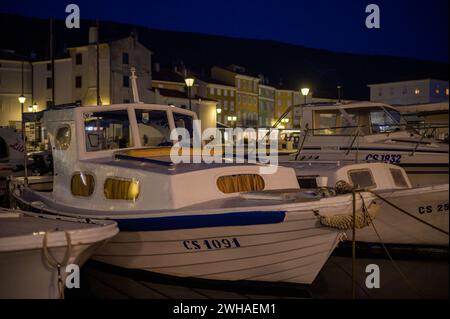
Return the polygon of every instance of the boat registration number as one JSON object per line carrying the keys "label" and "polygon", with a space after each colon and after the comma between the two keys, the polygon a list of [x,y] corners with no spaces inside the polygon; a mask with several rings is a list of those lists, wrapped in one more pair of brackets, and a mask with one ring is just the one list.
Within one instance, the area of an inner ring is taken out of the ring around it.
{"label": "boat registration number", "polygon": [[397,164],[401,162],[402,155],[398,154],[369,154],[366,156],[366,160],[369,161],[371,160],[376,161],[391,162],[389,163]]}
{"label": "boat registration number", "polygon": [[220,249],[237,248],[241,246],[238,238],[222,238],[224,239],[198,240],[187,240],[183,241],[183,246],[188,250],[207,250]]}
{"label": "boat registration number", "polygon": [[444,204],[431,205],[418,207],[418,212],[419,214],[423,214],[437,212],[448,212],[449,210],[449,203],[442,203]]}

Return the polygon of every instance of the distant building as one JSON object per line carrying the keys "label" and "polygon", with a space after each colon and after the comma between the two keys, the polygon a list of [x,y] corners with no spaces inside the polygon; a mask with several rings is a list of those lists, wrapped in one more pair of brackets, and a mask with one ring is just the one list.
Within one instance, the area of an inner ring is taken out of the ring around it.
{"label": "distant building", "polygon": [[[55,60],[55,80],[55,98],[52,102],[52,65],[49,59],[36,60],[11,53],[0,52],[0,110],[2,114],[0,121],[0,125],[21,122],[21,113],[18,97],[22,92],[22,75],[23,73],[24,87],[23,92],[26,98],[25,110],[33,104],[37,105],[36,111],[41,111],[53,104],[56,105],[77,103],[83,106],[97,105],[97,33],[95,28],[91,28],[89,34],[89,41],[86,45],[70,48],[64,53],[57,53]],[[129,79],[131,67],[136,67],[136,71],[140,100],[151,104],[155,99],[154,94],[151,90],[151,51],[138,42],[137,35],[133,34],[128,37],[99,44],[99,64],[100,74],[99,78],[100,96],[100,101],[102,105],[132,102],[133,98]]]}
{"label": "distant building", "polygon": [[422,80],[416,80],[396,82],[369,84],[370,92],[370,100],[376,102],[381,102],[393,105],[408,105],[432,103],[447,102],[449,101],[449,81],[444,81],[432,79],[424,79]]}
{"label": "distant building", "polygon": [[259,103],[258,107],[259,127],[270,128],[275,120],[275,106],[276,88],[265,84],[259,84]]}
{"label": "distant building", "polygon": [[16,128],[20,128],[21,116],[21,106],[17,98],[22,94],[26,97],[25,112],[27,107],[27,106],[32,104],[32,66],[31,62],[12,51],[0,51],[0,126],[11,126]]}
{"label": "distant building", "polygon": [[224,83],[229,86],[235,87],[236,91],[235,98],[236,121],[231,123],[225,123],[232,126],[232,125],[243,127],[258,127],[258,107],[259,87],[258,87],[260,79],[251,75],[249,75],[243,67],[235,65],[231,65],[226,68],[215,66],[211,68],[211,77]]}
{"label": "distant building", "polygon": [[190,73],[185,68],[175,67],[171,69],[161,68],[159,64],[155,62],[153,72],[152,89],[155,93],[155,103],[159,104],[172,105],[189,110],[189,98],[187,88],[184,80],[187,76],[192,77],[195,79],[194,85],[191,90],[191,110],[196,113],[202,124],[202,130],[209,128],[216,128],[217,124],[217,117],[218,101],[203,94],[199,94],[200,88],[203,85],[196,75]]}

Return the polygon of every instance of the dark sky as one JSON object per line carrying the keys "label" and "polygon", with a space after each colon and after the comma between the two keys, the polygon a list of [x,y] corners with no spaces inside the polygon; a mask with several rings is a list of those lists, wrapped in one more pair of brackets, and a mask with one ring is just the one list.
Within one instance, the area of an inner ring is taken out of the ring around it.
{"label": "dark sky", "polygon": [[[439,0],[300,0],[262,0],[258,1],[248,0],[207,1],[201,0],[148,0],[144,1],[128,0],[124,1],[86,0],[58,1],[38,0],[0,0],[0,11],[39,17],[66,17],[65,6],[70,3],[79,4],[82,19],[94,19],[109,20],[169,30],[188,31],[248,38],[268,39],[337,51],[401,56],[448,62],[449,39],[449,0]],[[381,12],[381,29],[366,29],[365,24],[365,6],[371,3],[379,4]]]}

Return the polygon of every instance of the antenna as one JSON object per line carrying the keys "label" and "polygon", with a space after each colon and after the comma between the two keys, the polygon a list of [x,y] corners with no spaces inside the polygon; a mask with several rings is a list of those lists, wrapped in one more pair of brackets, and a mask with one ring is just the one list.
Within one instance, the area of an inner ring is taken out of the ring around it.
{"label": "antenna", "polygon": [[133,97],[133,102],[136,103],[142,103],[144,102],[140,102],[139,97],[137,85],[136,67],[131,67],[130,69],[131,73],[130,80],[131,78],[131,82]]}

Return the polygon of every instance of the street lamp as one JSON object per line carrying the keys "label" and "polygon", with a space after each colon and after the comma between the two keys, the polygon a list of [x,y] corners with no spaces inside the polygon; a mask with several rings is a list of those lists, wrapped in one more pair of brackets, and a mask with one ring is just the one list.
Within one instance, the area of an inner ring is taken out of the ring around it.
{"label": "street lamp", "polygon": [[309,94],[310,89],[305,87],[306,88],[302,88],[301,91],[301,92],[304,97],[304,104],[306,104],[308,94]]}
{"label": "street lamp", "polygon": [[29,113],[33,112],[33,108],[30,104],[28,107],[28,112],[31,112]]}
{"label": "street lamp", "polygon": [[26,99],[26,98],[23,94],[18,97],[19,103],[23,105],[25,103]]}
{"label": "street lamp", "polygon": [[189,106],[189,110],[192,110],[191,99],[191,88],[194,84],[194,78],[187,78],[185,79],[185,83],[186,85],[188,90]]}
{"label": "street lamp", "polygon": [[216,112],[218,112],[216,113],[220,115],[222,113],[222,109],[221,108],[217,108]]}
{"label": "street lamp", "polygon": [[33,102],[32,109],[35,113],[36,112],[38,108],[38,106],[36,102],[34,104]]}

